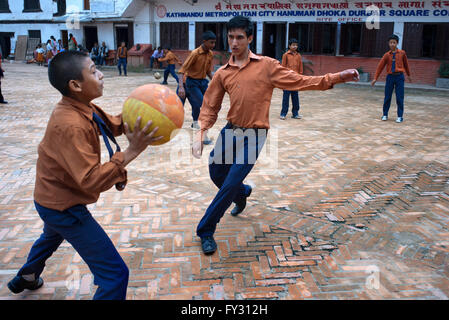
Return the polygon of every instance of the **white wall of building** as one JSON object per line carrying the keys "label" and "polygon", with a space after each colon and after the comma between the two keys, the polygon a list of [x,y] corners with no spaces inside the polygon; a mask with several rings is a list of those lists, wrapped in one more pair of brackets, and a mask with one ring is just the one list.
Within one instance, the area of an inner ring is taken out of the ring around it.
{"label": "white wall of building", "polygon": [[3,20],[51,20],[53,17],[53,13],[57,12],[57,7],[56,3],[52,0],[40,0],[40,7],[43,12],[23,12],[24,8],[24,1],[20,0],[8,0],[10,12],[12,13],[0,13],[0,21]]}
{"label": "white wall of building", "polygon": [[150,5],[146,4],[140,12],[135,16],[134,21],[134,43],[136,44],[140,43],[141,44],[150,44],[150,17]]}

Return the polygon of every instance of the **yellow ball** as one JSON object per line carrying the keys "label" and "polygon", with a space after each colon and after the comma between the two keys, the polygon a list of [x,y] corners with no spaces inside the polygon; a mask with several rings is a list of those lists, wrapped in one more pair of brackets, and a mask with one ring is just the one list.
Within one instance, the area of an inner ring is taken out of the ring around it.
{"label": "yellow ball", "polygon": [[124,104],[122,112],[123,122],[128,123],[128,127],[132,131],[139,115],[141,119],[140,129],[143,129],[149,120],[152,120],[152,124],[147,133],[151,132],[155,127],[159,128],[154,136],[163,136],[163,138],[151,144],[154,145],[161,145],[166,143],[174,137],[182,127],[184,119],[184,108],[182,103],[177,94],[166,86],[155,84],[148,84],[139,87],[132,91]]}

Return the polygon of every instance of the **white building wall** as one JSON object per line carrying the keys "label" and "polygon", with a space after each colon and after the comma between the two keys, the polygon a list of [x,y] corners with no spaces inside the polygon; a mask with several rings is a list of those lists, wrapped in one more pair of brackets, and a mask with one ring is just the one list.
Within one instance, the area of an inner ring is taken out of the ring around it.
{"label": "white building wall", "polygon": [[150,5],[146,4],[142,10],[135,16],[134,21],[134,43],[136,44],[140,43],[141,44],[151,44],[150,33]]}
{"label": "white building wall", "polygon": [[40,7],[43,12],[23,12],[24,6],[24,0],[9,0],[9,8],[12,13],[4,13],[0,14],[0,21],[3,20],[50,20],[53,18],[53,14],[57,11],[56,3],[51,0],[40,0]]}

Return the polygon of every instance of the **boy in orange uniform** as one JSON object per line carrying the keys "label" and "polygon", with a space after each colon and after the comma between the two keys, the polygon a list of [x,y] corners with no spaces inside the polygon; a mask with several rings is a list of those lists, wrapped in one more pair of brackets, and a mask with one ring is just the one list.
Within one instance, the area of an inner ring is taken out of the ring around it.
{"label": "boy in orange uniform", "polygon": [[162,62],[167,61],[168,65],[166,69],[164,71],[164,79],[162,83],[161,84],[167,85],[168,83],[167,84],[168,75],[171,74],[179,84],[179,79],[175,71],[175,63],[182,65],[182,63],[176,55],[172,52],[170,47],[167,48],[163,50],[165,54],[163,58],[159,58],[158,62]]}
{"label": "boy in orange uniform", "polygon": [[[303,69],[302,58],[298,51],[298,41],[294,38],[289,40],[289,50],[283,55],[281,65],[299,74],[303,74]],[[299,100],[299,96],[298,91],[292,91],[284,90],[283,92],[282,111],[281,109],[280,119],[284,121],[288,112],[289,104],[289,97],[292,96],[292,118],[297,119],[301,119],[299,112],[300,107]]]}
{"label": "boy in orange uniform", "polygon": [[[96,67],[94,62],[84,53],[75,51],[66,51],[56,55],[49,66],[48,72],[50,83],[62,94],[62,98],[56,106],[50,117],[44,137],[39,145],[34,196],[34,204],[44,224],[42,235],[32,246],[26,263],[8,284],[8,288],[14,293],[21,293],[24,289],[35,290],[43,285],[43,280],[40,276],[48,259],[64,240],[68,241],[87,264],[94,276],[94,284],[99,285],[93,299],[121,300],[126,298],[129,270],[109,237],[92,216],[86,206],[97,201],[101,193],[115,185],[117,190],[123,190],[127,182],[126,166],[148,147],[150,143],[161,138],[153,137],[156,129],[149,134],[144,134],[151,124],[149,121],[143,130],[139,130],[140,118],[136,123],[134,130],[130,134],[127,124],[123,122],[121,115],[111,116],[90,101],[103,95],[103,75]],[[102,135],[110,156],[110,161],[102,164],[99,135]],[[114,137],[125,133],[129,141],[129,146],[125,151],[121,151]],[[116,145],[117,149],[115,153],[110,145],[108,138]]]}
{"label": "boy in orange uniform", "polygon": [[406,52],[397,48],[399,37],[393,34],[388,38],[390,51],[386,52],[377,67],[374,79],[371,83],[373,87],[386,65],[388,73],[385,86],[385,95],[383,107],[383,113],[382,120],[385,121],[388,119],[388,112],[390,107],[393,89],[395,89],[397,108],[397,123],[401,123],[403,120],[404,106],[404,72],[406,72],[411,83],[410,72]]}
{"label": "boy in orange uniform", "polygon": [[220,68],[214,75],[205,94],[199,118],[201,130],[193,144],[192,151],[194,157],[200,158],[202,153],[205,134],[213,126],[217,119],[225,93],[229,93],[230,103],[230,108],[227,115],[228,122],[221,132],[214,148],[210,154],[209,163],[209,172],[212,180],[219,190],[197,227],[197,234],[201,239],[202,250],[206,255],[215,252],[217,245],[213,237],[218,222],[233,202],[236,204],[230,215],[236,216],[241,213],[246,205],[246,200],[250,195],[252,190],[250,186],[242,183],[252,169],[266,140],[269,127],[269,111],[271,99],[274,88],[279,88],[292,91],[303,90],[324,90],[332,88],[335,84],[348,81],[357,81],[359,77],[358,73],[354,68],[339,73],[329,74],[322,76],[303,76],[280,65],[279,61],[271,58],[253,54],[248,48],[253,39],[253,24],[249,18],[241,16],[236,16],[227,23],[228,42],[232,53],[228,63]]}

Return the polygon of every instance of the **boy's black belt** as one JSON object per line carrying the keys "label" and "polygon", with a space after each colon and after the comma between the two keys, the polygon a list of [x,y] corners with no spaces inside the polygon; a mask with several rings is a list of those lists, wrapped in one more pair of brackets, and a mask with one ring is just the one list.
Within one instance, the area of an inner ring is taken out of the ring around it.
{"label": "boy's black belt", "polygon": [[394,75],[398,75],[404,73],[402,72],[393,72],[390,74]]}

